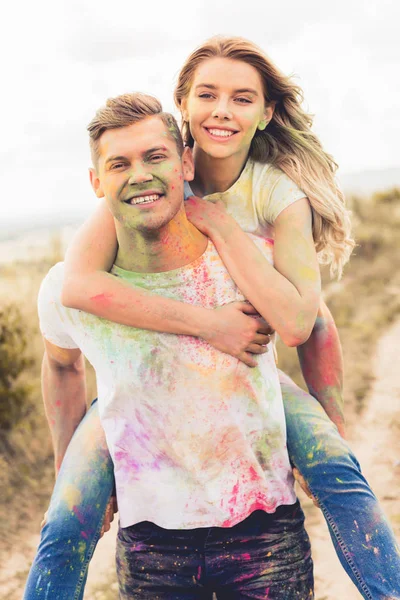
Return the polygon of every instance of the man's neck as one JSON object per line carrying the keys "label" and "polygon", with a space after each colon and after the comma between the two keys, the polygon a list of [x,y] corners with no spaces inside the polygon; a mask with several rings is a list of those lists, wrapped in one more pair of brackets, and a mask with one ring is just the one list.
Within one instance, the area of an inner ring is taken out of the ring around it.
{"label": "man's neck", "polygon": [[201,256],[206,250],[208,239],[188,221],[184,211],[164,227],[156,231],[146,232],[129,229],[116,222],[117,234],[119,248],[115,262],[115,265],[127,271],[148,273],[165,272],[186,266]]}
{"label": "man's neck", "polygon": [[195,195],[202,196],[214,193],[227,191],[236,181],[239,177],[245,165],[247,157],[246,155],[236,154],[230,157],[220,159],[210,156],[205,153],[195,144],[193,151],[194,160],[196,165],[195,178],[190,184],[192,190]]}

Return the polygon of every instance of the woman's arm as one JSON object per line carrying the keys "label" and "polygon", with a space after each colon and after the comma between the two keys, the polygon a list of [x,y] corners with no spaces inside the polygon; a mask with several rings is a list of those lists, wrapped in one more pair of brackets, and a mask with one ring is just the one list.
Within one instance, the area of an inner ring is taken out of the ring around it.
{"label": "woman's arm", "polygon": [[261,345],[268,343],[269,328],[250,316],[256,312],[247,303],[235,302],[213,310],[207,309],[151,294],[131,286],[107,272],[112,266],[117,250],[116,234],[113,217],[104,202],[90,219],[80,228],[67,253],[65,264],[65,277],[62,294],[62,301],[65,306],[82,310],[122,324],[149,330],[200,337],[221,351],[236,357],[249,366],[255,366],[256,362],[252,354],[260,354],[266,351]]}
{"label": "woman's arm", "polygon": [[280,335],[284,343],[291,347],[302,344],[308,339],[315,322],[320,299],[320,275],[312,233],[312,219],[310,206],[306,198],[300,199],[283,210],[275,220],[274,266],[271,265],[252,241],[240,228],[234,219],[222,210],[221,206],[202,200],[192,198],[186,202],[186,209],[190,220],[204,233],[210,236],[230,274],[245,297]]}
{"label": "woman's arm", "polygon": [[309,339],[302,345],[298,346],[297,350],[304,379],[311,395],[315,397],[323,407],[330,418],[337,427],[341,435],[345,438],[345,423],[343,411],[343,362],[342,351],[338,332],[333,318],[326,304],[321,300],[316,321]]}

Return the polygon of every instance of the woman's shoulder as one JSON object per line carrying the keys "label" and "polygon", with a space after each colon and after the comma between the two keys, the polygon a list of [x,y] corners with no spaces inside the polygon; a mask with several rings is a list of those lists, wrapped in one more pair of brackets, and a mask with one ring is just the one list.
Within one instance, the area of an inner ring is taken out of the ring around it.
{"label": "woman's shoulder", "polygon": [[261,163],[253,160],[252,170],[253,172],[253,200],[256,204],[260,213],[267,222],[271,224],[273,223],[282,210],[294,202],[305,196],[305,194],[297,184],[280,168],[270,163]]}
{"label": "woman's shoulder", "polygon": [[281,169],[271,163],[263,163],[249,159],[250,165],[253,174],[253,178],[255,182],[261,182],[265,185],[266,184],[274,185],[281,181],[283,181],[296,185],[294,181]]}

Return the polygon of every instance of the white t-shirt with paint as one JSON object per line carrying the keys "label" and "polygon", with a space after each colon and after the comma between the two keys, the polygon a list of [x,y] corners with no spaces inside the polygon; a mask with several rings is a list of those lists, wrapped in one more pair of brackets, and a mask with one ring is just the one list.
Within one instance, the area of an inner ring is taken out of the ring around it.
{"label": "white t-shirt with paint", "polygon": [[[280,169],[268,163],[264,164],[248,159],[239,178],[228,190],[203,196],[211,202],[222,201],[228,213],[234,217],[243,231],[265,238],[274,239],[274,230],[273,223],[280,213],[291,204],[307,195]],[[185,197],[192,195],[190,184],[185,184]]]}
{"label": "white t-shirt with paint", "polygon": [[[42,333],[50,342],[65,348],[79,347],[95,368],[98,385],[99,411],[114,465],[121,526],[125,527],[146,520],[166,528],[183,529],[215,526],[232,527],[258,508],[272,514],[279,505],[294,503],[296,499],[286,445],[285,421],[280,386],[272,351],[259,356],[257,368],[249,368],[237,359],[218,351],[202,340],[194,337],[161,333],[126,327],[80,311],[63,307],[60,300],[64,268],[60,263],[51,269],[42,284],[39,296],[39,314]],[[203,307],[212,308],[243,298],[224,266],[213,244],[209,242],[206,252],[197,260],[182,268],[162,273],[133,273],[114,267],[112,272],[133,285],[153,293]],[[255,237],[255,243],[272,263],[272,243]]]}

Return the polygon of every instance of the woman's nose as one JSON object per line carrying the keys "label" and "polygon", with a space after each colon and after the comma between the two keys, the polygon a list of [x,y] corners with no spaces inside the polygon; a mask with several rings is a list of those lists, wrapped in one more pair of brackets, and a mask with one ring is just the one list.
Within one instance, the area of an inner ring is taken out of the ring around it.
{"label": "woman's nose", "polygon": [[229,109],[228,101],[222,99],[217,102],[217,104],[212,112],[212,116],[221,119],[230,119],[232,118],[232,114],[230,110]]}

